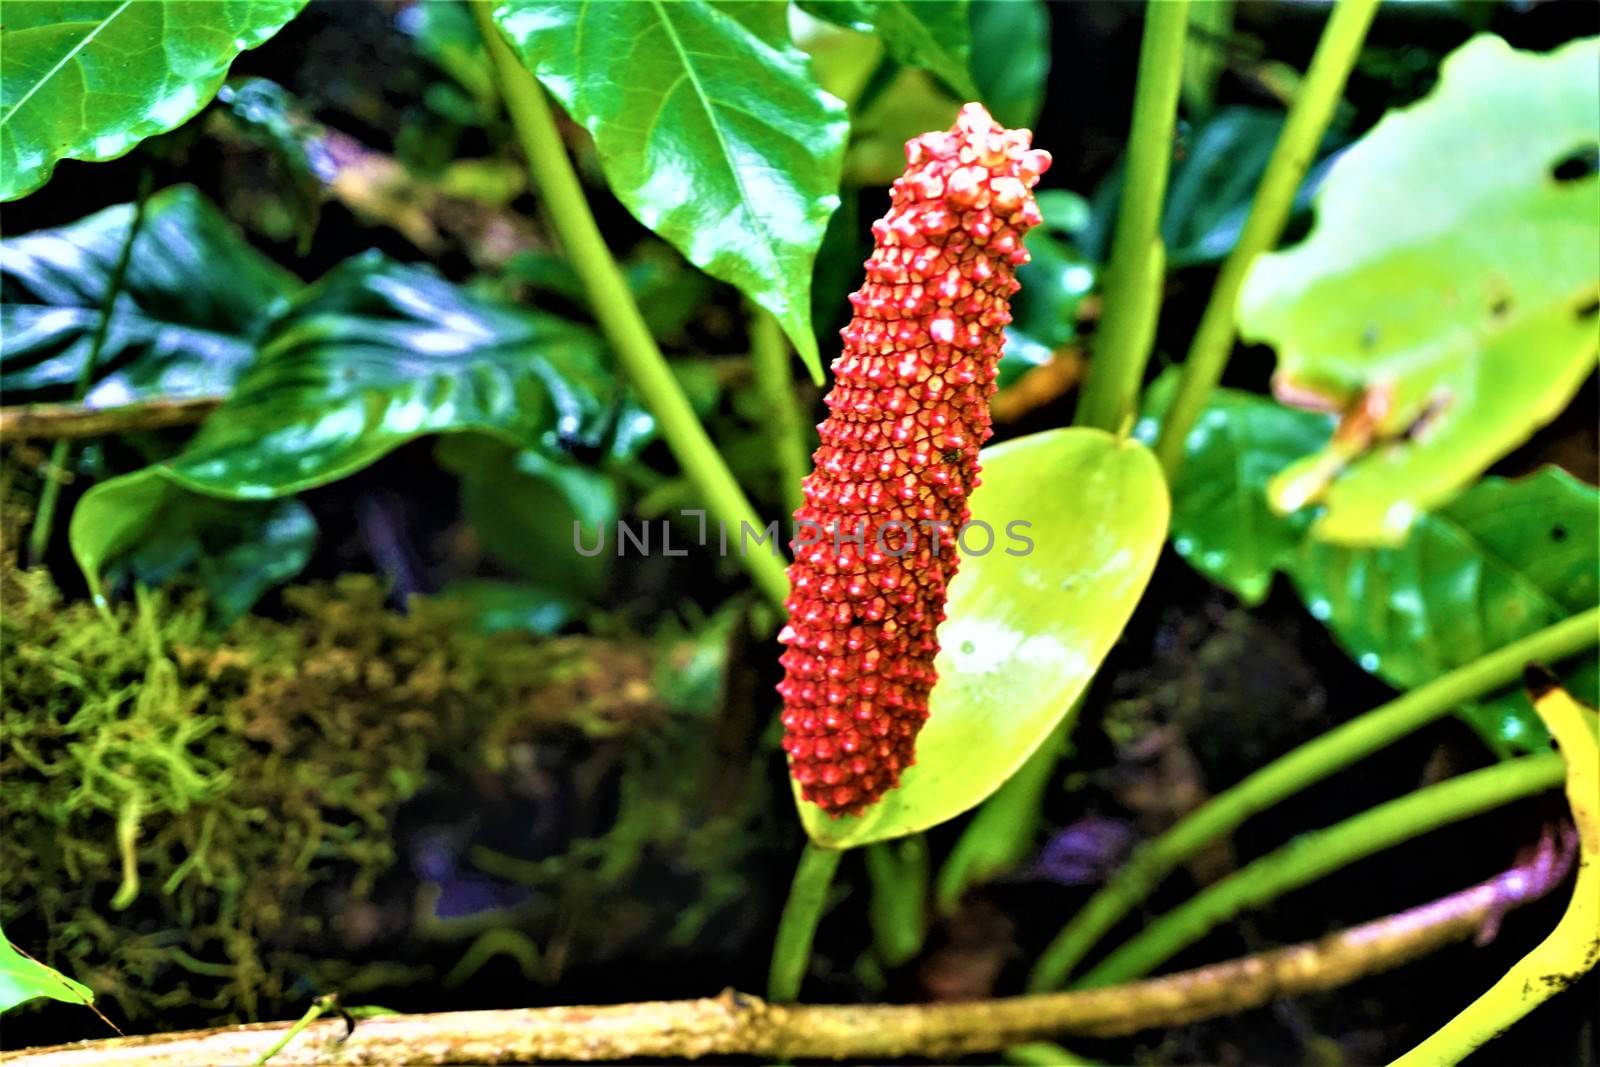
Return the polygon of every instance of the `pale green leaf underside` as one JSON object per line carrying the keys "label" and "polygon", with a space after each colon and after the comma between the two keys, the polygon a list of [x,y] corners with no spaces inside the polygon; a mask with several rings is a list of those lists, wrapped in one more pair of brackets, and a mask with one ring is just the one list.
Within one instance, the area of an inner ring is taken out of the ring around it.
{"label": "pale green leaf underside", "polygon": [[145,138],[171,130],[195,115],[215,94],[235,56],[266,41],[295,16],[306,0],[9,0],[0,11],[0,200],[14,200],[44,184],[59,159],[103,161],[120,157]]}
{"label": "pale green leaf underside", "polygon": [[815,378],[821,380],[820,358],[810,319],[810,287],[813,262],[837,198],[848,124],[844,105],[817,86],[806,56],[789,42],[785,5],[773,3],[639,0],[627,3],[515,0],[496,9],[494,17],[519,57],[593,137],[610,188],[636,217],[710,275],[734,285],[777,317]]}
{"label": "pale green leaf underside", "polygon": [[[815,841],[827,847],[853,847],[921,831],[969,811],[1000,787],[1050,734],[1085,688],[1125,626],[1150,578],[1167,531],[1168,498],[1159,466],[1145,447],[1094,429],[1044,431],[984,451],[982,484],[971,499],[973,518],[987,523],[997,532],[996,548],[982,556],[965,556],[950,589],[947,620],[939,629],[938,683],[931,696],[929,718],[916,743],[916,761],[895,788],[860,816],[833,818],[795,794],[804,826]],[[1018,520],[1032,523],[1024,532],[1035,544],[1025,556],[1008,555],[1007,525]]]}
{"label": "pale green leaf underside", "polygon": [[1313,530],[1318,538],[1345,543],[1395,543],[1419,513],[1442,503],[1564,407],[1593,367],[1600,336],[1594,309],[1600,294],[1600,232],[1594,225],[1600,178],[1582,165],[1600,148],[1600,94],[1594,90],[1600,39],[1579,40],[1549,54],[1517,52],[1493,36],[1473,38],[1444,62],[1438,87],[1417,105],[1391,113],[1335,163],[1317,197],[1317,225],[1306,242],[1255,262],[1240,299],[1240,326],[1245,338],[1270,343],[1279,351],[1278,384],[1287,393],[1315,393],[1350,411],[1365,403],[1376,414],[1376,445],[1360,450],[1343,470],[1332,453],[1319,453],[1284,471],[1273,487],[1274,504],[1287,509],[1310,497],[1326,507]]}

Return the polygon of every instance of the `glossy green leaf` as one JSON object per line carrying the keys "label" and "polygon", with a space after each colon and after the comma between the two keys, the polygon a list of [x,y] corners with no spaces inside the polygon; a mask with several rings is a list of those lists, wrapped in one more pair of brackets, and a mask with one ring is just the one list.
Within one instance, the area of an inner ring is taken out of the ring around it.
{"label": "glossy green leaf", "polygon": [[[1600,492],[1551,467],[1520,480],[1484,479],[1443,510],[1421,516],[1402,545],[1345,547],[1314,541],[1309,535],[1312,508],[1287,518],[1270,510],[1266,488],[1280,471],[1323,445],[1331,429],[1331,417],[1282,407],[1266,397],[1221,388],[1214,393],[1186,443],[1186,459],[1173,493],[1172,537],[1175,549],[1202,573],[1254,604],[1264,596],[1276,571],[1288,575],[1312,612],[1363,667],[1400,689],[1411,688],[1600,601],[1595,561],[1600,555]],[[1497,751],[1528,750],[1541,744],[1545,733],[1519,688],[1464,708],[1463,715]],[[1151,388],[1136,436],[1152,440],[1177,379],[1169,372]],[[1576,693],[1586,697],[1597,685],[1592,658],[1567,676]]]}
{"label": "glossy green leaf", "polygon": [[[1289,574],[1312,614],[1324,622],[1360,665],[1401,689],[1417,686],[1515,640],[1600,603],[1600,492],[1552,466],[1517,480],[1488,477],[1440,511],[1420,516],[1403,544],[1390,548],[1344,547],[1307,538],[1288,566]],[[1507,744],[1537,744],[1543,736],[1529,707],[1525,718],[1496,720],[1489,741]]]}
{"label": "glossy green leaf", "polygon": [[[271,501],[345,477],[418,436],[478,431],[515,447],[558,455],[571,446],[605,449],[623,401],[597,335],[574,322],[469,295],[428,270],[397,265],[374,255],[347,262],[305,293],[273,326],[233,392],[180,453],[150,468],[94,486],[73,514],[69,537],[80,564],[96,588],[106,563],[152,544],[170,506],[169,490],[234,501]],[[566,555],[550,561],[550,573],[568,566]]]}
{"label": "glossy green leaf", "polygon": [[1248,277],[1239,304],[1241,333],[1277,348],[1279,393],[1344,409],[1351,425],[1328,449],[1282,472],[1270,491],[1275,505],[1289,511],[1310,500],[1325,505],[1314,535],[1342,543],[1396,542],[1419,514],[1439,505],[1563,408],[1593,368],[1600,345],[1600,231],[1594,224],[1600,180],[1593,167],[1600,113],[1595,84],[1600,38],[1575,41],[1547,55],[1514,51],[1497,38],[1481,35],[1446,58],[1437,88],[1417,105],[1391,113],[1336,161],[1317,196],[1317,223],[1308,239],[1293,249],[1259,258]]}
{"label": "glossy green leaf", "polygon": [[809,13],[850,29],[877,32],[890,56],[901,64],[918,67],[933,73],[966,100],[978,99],[978,90],[971,75],[970,62],[972,48],[968,0],[801,0],[800,6]]}
{"label": "glossy green leaf", "polygon": [[592,135],[611,190],[642,223],[678,248],[692,264],[735,286],[776,316],[814,376],[821,380],[820,358],[811,322],[809,294],[813,261],[835,207],[848,125],[844,105],[816,85],[806,56],[789,41],[785,4],[696,0],[574,4],[555,0],[513,0],[496,8],[495,17],[519,57]]}
{"label": "glossy green leaf", "polygon": [[[1079,428],[1030,435],[984,451],[982,484],[971,499],[973,516],[995,530],[995,548],[983,555],[966,555],[950,589],[946,621],[939,630],[938,682],[931,697],[929,718],[916,743],[916,760],[896,788],[859,816],[833,818],[795,795],[806,830],[819,845],[843,848],[894,838],[935,826],[976,806],[1005,783],[1057,727],[1121,633],[1150,577],[1167,532],[1168,499],[1158,464],[1144,446],[1095,430]],[[1006,535],[1013,522],[1031,523],[1014,531],[1031,540],[1031,548]]]}
{"label": "glossy green leaf", "polygon": [[1051,30],[1049,5],[1041,0],[979,0],[971,5],[972,73],[979,95],[997,121],[1011,128],[1032,128],[1038,119],[1051,66]]}
{"label": "glossy green leaf", "polygon": [[230,64],[240,52],[260,45],[281,29],[304,5],[302,0],[12,0],[0,22],[0,49],[6,58],[0,73],[0,200],[13,200],[44,184],[59,159],[105,161],[124,155],[143,139],[175,128],[199,112],[218,90]]}
{"label": "glossy green leaf", "polygon": [[[1236,593],[1245,603],[1258,604],[1266,597],[1274,575],[1298,549],[1312,520],[1308,511],[1282,517],[1271,509],[1265,491],[1270,479],[1293,462],[1325,445],[1334,425],[1330,416],[1288,408],[1260,396],[1222,387],[1214,392],[1186,441],[1184,462],[1173,490],[1172,539],[1174,550],[1206,577]],[[1152,446],[1178,380],[1169,370],[1147,392],[1144,413],[1134,431],[1138,438]]]}
{"label": "glossy green leaf", "polygon": [[[190,186],[175,186],[152,195],[135,242],[87,404],[105,407],[152,395],[180,397],[226,393],[250,358],[269,321],[301,286],[297,280],[254,250],[212,204]],[[10,238],[0,244],[0,330],[6,341],[0,353],[0,386],[10,402],[69,399],[99,323],[104,295],[132,219],[133,207],[121,204],[69,225]]]}
{"label": "glossy green leaf", "polygon": [[128,579],[157,586],[188,577],[207,593],[215,620],[223,625],[247,611],[269,589],[296,576],[309,560],[316,541],[316,523],[308,509],[297,500],[255,501],[222,500],[184,491],[151,467],[106,482],[88,492],[72,516],[71,537],[72,548],[97,597]]}
{"label": "glossy green leaf", "polygon": [[41,997],[46,997],[74,1004],[86,1005],[94,1003],[94,994],[90,988],[65,976],[44,964],[21,954],[0,931],[0,1012],[4,1012],[22,1003]]}

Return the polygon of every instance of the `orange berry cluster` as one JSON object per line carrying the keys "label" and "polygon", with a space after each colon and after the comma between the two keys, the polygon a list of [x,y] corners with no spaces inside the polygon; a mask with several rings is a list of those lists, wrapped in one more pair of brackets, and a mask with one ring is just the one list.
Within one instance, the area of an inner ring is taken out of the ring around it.
{"label": "orange berry cluster", "polygon": [[979,483],[979,447],[992,435],[988,410],[1018,265],[1028,262],[1022,235],[1041,220],[1031,190],[1051,162],[1048,152],[1030,149],[1031,132],[1003,129],[976,103],[965,105],[951,131],[924,134],[907,143],[908,170],[893,184],[890,213],[873,225],[875,243],[862,288],[850,297],[855,316],[843,331],[844,353],[831,365],[836,378],[796,524],[787,624],[782,633],[784,747],[804,797],[835,815],[858,813],[898,784],[901,772],[913,762],[915,738],[927,716],[947,586],[958,567],[957,533],[970,517],[966,498]]}

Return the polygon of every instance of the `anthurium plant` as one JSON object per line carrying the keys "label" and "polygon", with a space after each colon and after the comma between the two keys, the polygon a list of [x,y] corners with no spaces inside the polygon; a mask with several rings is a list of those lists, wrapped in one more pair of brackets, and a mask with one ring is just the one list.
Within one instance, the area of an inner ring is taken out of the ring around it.
{"label": "anthurium plant", "polygon": [[[16,1062],[488,1062],[645,1058],[1134,1060],[1306,1059],[1309,1047],[1261,1053],[1259,1013],[1153,1049],[1129,1038],[1372,977],[1471,935],[1486,943],[1506,913],[1545,894],[1573,897],[1564,917],[1509,921],[1472,970],[1437,972],[1438,1014],[1384,1023],[1381,1043],[1341,1058],[1456,1063],[1594,965],[1594,704],[1600,695],[1600,503],[1594,454],[1600,323],[1600,40],[1577,14],[1344,0],[1321,6],[1203,0],[1052,6],[1033,0],[464,0],[341,3],[298,0],[12,0],[0,18],[0,390],[4,718],[0,997],[27,1045],[97,1035],[79,1017],[146,1036],[19,1052]],[[1399,870],[1399,850],[1441,849],[1454,882],[1381,876],[1336,923],[1296,904],[1361,862]],[[1163,965],[1214,963],[1245,914],[1274,916],[1241,960],[1150,978]],[[1576,1049],[1589,1019],[1523,1055]],[[1498,835],[1448,836],[1470,817]]]}

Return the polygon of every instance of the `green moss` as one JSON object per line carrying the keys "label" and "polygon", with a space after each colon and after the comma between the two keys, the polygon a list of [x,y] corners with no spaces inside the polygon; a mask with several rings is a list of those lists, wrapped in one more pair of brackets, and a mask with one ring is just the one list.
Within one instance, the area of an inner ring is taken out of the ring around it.
{"label": "green moss", "polygon": [[9,933],[48,943],[49,962],[85,980],[133,1021],[174,1007],[197,1008],[214,1021],[256,1017],[303,994],[297,982],[350,979],[351,964],[307,956],[306,946],[335,944],[314,894],[331,885],[343,899],[361,901],[396,858],[392,816],[423,783],[434,753],[494,767],[524,733],[576,721],[602,733],[629,719],[661,715],[650,688],[626,684],[649,675],[650,657],[627,646],[476,634],[451,604],[418,601],[406,615],[386,609],[384,588],[368,577],[285,591],[286,619],[244,618],[222,635],[207,632],[205,605],[196,597],[145,591],[105,612],[63,599],[44,570],[21,570],[13,564],[19,508],[8,500],[0,565],[0,692],[6,712],[0,719],[0,917]]}

